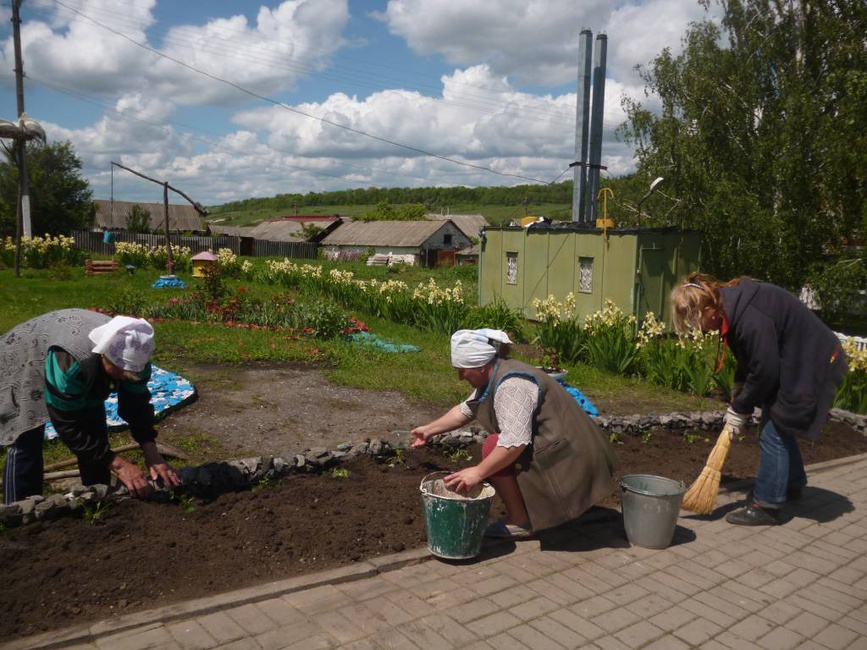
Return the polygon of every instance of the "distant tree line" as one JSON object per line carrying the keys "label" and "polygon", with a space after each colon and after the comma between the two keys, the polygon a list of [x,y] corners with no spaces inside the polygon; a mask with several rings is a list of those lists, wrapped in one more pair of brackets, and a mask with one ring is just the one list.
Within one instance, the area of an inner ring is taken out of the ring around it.
{"label": "distant tree line", "polygon": [[297,208],[333,205],[357,205],[372,206],[415,204],[422,205],[425,211],[436,212],[458,204],[509,206],[518,206],[529,200],[531,204],[554,203],[572,203],[572,181],[546,185],[521,185],[510,187],[463,187],[378,188],[354,189],[315,193],[286,193],[267,198],[250,198],[209,208],[212,214],[226,212],[263,210],[276,212],[287,211]]}

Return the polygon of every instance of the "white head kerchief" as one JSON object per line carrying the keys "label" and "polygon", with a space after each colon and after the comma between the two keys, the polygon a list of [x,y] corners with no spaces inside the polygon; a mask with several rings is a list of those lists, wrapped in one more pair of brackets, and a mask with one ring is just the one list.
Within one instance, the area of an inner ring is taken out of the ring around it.
{"label": "white head kerchief", "polygon": [[92,330],[89,334],[89,338],[94,344],[93,352],[104,355],[113,364],[121,369],[135,373],[142,371],[150,361],[154,351],[154,331],[152,327],[146,320],[122,316],[116,316],[109,322]]}
{"label": "white head kerchief", "polygon": [[458,330],[451,336],[451,358],[453,367],[462,369],[483,367],[497,356],[498,344],[510,344],[511,341],[506,333],[500,330],[483,328],[475,330]]}

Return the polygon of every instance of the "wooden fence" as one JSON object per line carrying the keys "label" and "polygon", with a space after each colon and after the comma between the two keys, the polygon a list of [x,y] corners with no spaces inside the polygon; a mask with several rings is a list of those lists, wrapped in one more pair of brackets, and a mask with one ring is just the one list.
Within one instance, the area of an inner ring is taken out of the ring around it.
{"label": "wooden fence", "polygon": [[[227,248],[237,255],[246,255],[256,257],[281,257],[305,259],[316,259],[318,246],[315,242],[275,242],[228,236],[215,237],[170,235],[171,245],[189,248],[193,255],[209,250],[215,253],[222,248]],[[166,237],[160,234],[140,234],[115,231],[113,243],[104,243],[102,232],[88,231],[73,231],[73,236],[76,248],[101,255],[110,256],[115,253],[115,244],[119,242],[129,242],[151,247],[165,247]]]}

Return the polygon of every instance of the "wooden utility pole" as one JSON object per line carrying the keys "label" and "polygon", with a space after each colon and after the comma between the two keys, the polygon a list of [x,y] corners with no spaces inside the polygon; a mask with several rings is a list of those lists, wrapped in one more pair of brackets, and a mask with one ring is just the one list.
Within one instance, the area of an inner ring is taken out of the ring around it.
{"label": "wooden utility pole", "polygon": [[[15,276],[20,278],[21,250],[21,237],[31,237],[31,229],[29,193],[29,182],[26,165],[26,138],[23,132],[20,138],[15,140],[15,147],[18,169],[18,193],[16,209],[16,245],[14,263]],[[17,108],[17,115],[20,120],[25,111],[24,101],[23,80],[24,75],[22,58],[20,32],[20,5],[23,0],[12,0],[12,14],[15,73]]]}
{"label": "wooden utility pole", "polygon": [[199,203],[193,200],[184,192],[172,186],[166,181],[160,181],[116,162],[111,162],[111,166],[116,166],[144,179],[162,185],[164,193],[164,214],[165,218],[164,223],[167,252],[167,265],[169,274],[173,274],[173,258],[171,249],[171,245],[169,225],[169,214],[168,191],[171,190],[179,194],[189,202],[201,216],[207,214],[207,210]]}

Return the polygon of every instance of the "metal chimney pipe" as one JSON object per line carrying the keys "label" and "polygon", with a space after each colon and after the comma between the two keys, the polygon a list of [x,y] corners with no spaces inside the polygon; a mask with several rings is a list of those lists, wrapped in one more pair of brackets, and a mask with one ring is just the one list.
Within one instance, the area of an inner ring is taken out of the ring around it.
{"label": "metal chimney pipe", "polygon": [[607,60],[607,35],[601,34],[596,37],[595,64],[593,71],[593,88],[590,133],[589,165],[587,195],[587,222],[594,224],[597,217],[597,197],[599,186],[604,108],[605,81]]}
{"label": "metal chimney pipe", "polygon": [[588,137],[590,110],[592,58],[592,30],[585,29],[580,32],[579,39],[579,49],[576,112],[575,143],[575,162],[573,170],[572,222],[584,222],[586,211]]}

